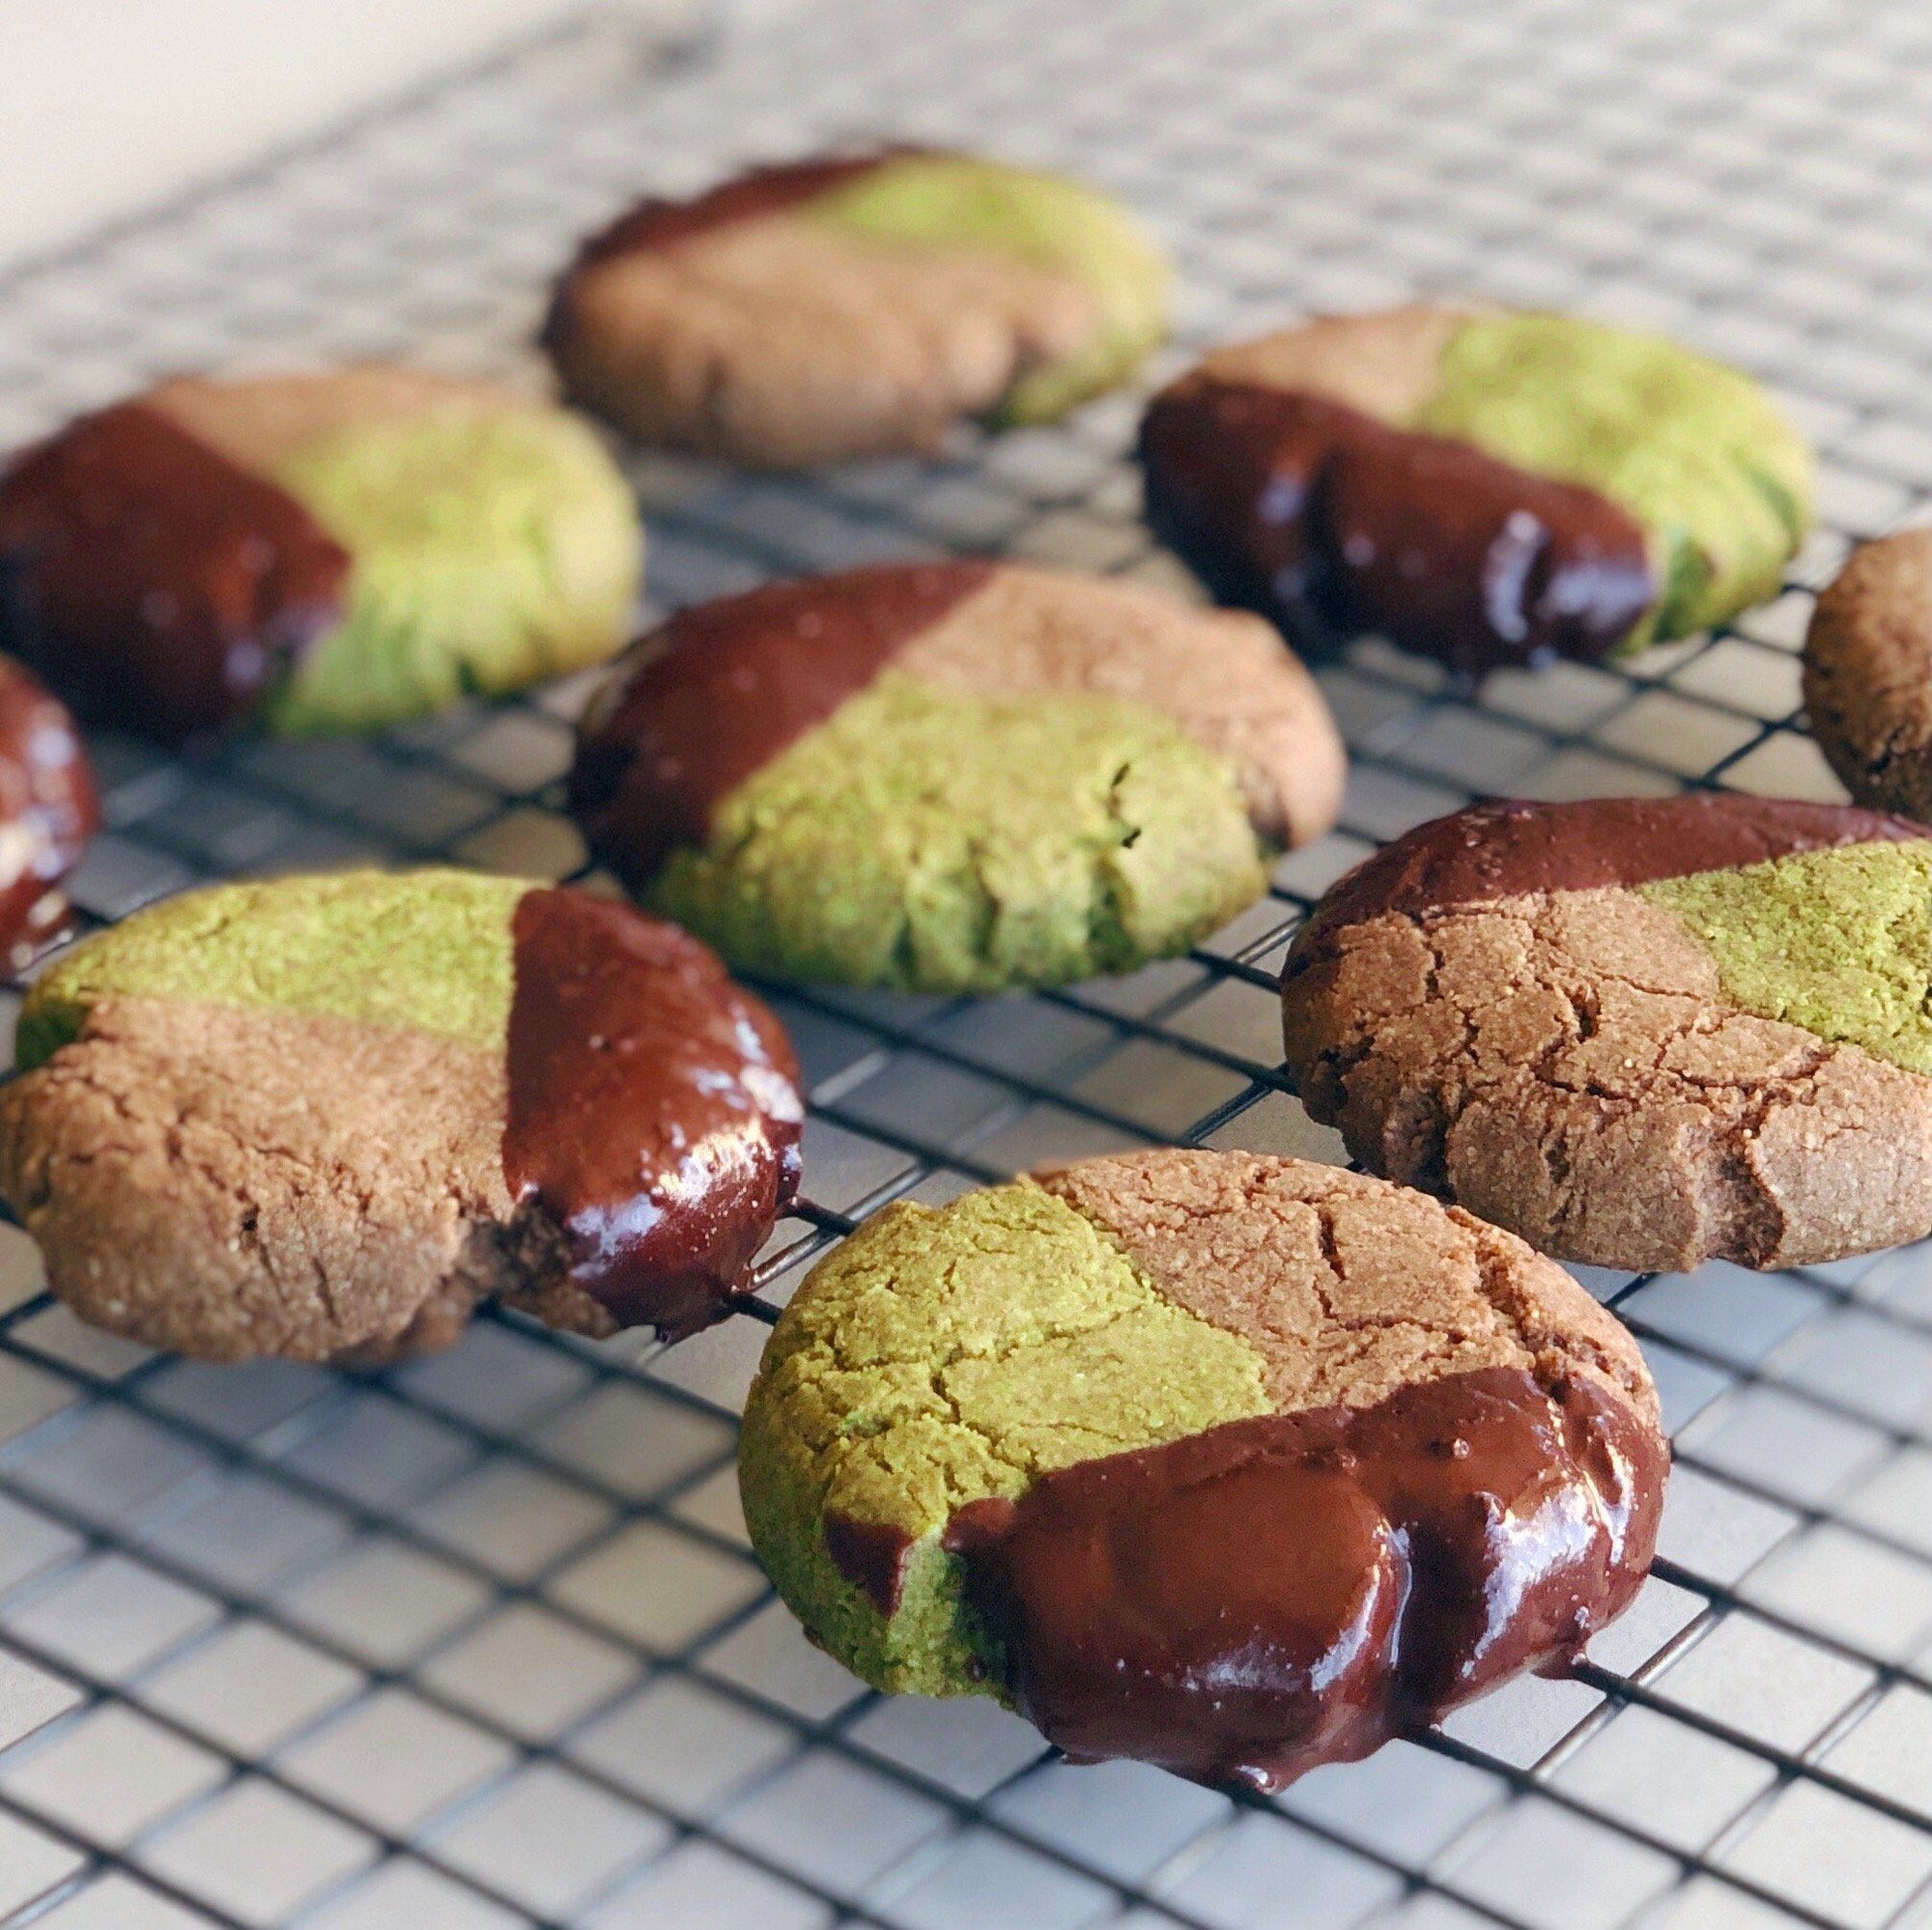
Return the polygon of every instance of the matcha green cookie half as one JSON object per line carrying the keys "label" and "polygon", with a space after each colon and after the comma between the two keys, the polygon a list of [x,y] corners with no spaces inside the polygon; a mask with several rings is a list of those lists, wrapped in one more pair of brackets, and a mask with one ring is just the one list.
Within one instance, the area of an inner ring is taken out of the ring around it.
{"label": "matcha green cookie half", "polygon": [[1282,976],[1287,1064],[1310,1115],[1342,1130],[1352,1154],[1371,1170],[1448,1198],[1560,1258],[1619,1268],[1688,1270],[1712,1258],[1759,1268],[1820,1263],[1932,1233],[1932,830],[1861,809],[1724,793],[1475,807],[1409,832],[1337,883],[1295,937]]}
{"label": "matcha green cookie half", "polygon": [[1073,181],[951,153],[895,150],[800,160],[741,175],[690,201],[647,200],[588,241],[557,286],[543,337],[569,396],[646,440],[765,467],[793,468],[862,456],[935,449],[952,424],[970,416],[1000,423],[1043,422],[1125,379],[1167,330],[1169,269],[1131,216],[1106,197]]}
{"label": "matcha green cookie half", "polygon": [[815,1642],[876,1688],[930,1694],[994,1693],[1017,1707],[1071,1755],[1137,1757],[1200,1779],[1274,1787],[1321,1763],[1362,1756],[1519,1671],[1565,1656],[1630,1601],[1650,1562],[1666,1460],[1654,1390],[1633,1339],[1568,1276],[1511,1235],[1385,1181],[1287,1158],[1157,1149],[1095,1159],[965,1196],[941,1209],[889,1206],[813,1269],[777,1323],[745,1408],[739,1479],[753,1547]]}
{"label": "matcha green cookie half", "polygon": [[1132,968],[1187,948],[1261,895],[1265,849],[1321,836],[1338,810],[1345,763],[1339,738],[1313,679],[1256,618],[1199,610],[1139,586],[1016,566],[959,562],[881,566],[775,586],[686,610],[639,642],[584,712],[568,800],[595,850],[649,906],[702,935],[736,968],[768,977],[958,993],[1058,983]]}
{"label": "matcha green cookie half", "polygon": [[4,617],[7,645],[35,666],[85,718],[175,742],[245,721],[286,735],[365,729],[410,721],[472,694],[501,695],[608,658],[624,639],[641,581],[642,534],[630,490],[591,429],[578,417],[489,384],[367,365],[329,373],[230,381],[180,379],[79,421],[21,456],[0,480],[0,553],[14,562],[21,586]]}
{"label": "matcha green cookie half", "polygon": [[796,1191],[801,1110],[790,1049],[775,1018],[686,933],[627,907],[579,892],[452,870],[303,876],[197,890],[142,912],[71,949],[35,982],[18,1020],[18,1077],[0,1090],[0,1194],[42,1249],[51,1289],[86,1320],[150,1345],[210,1358],[380,1359],[448,1343],[490,1296],[592,1337],[645,1322],[675,1338],[721,1319],[745,1282],[753,1256]]}
{"label": "matcha green cookie half", "polygon": [[1262,610],[1296,636],[1375,631],[1469,672],[1565,656],[1588,659],[1698,632],[1775,593],[1808,524],[1814,477],[1809,450],[1759,387],[1744,376],[1662,339],[1570,317],[1422,306],[1330,319],[1217,351],[1154,397],[1140,436],[1150,522],[1223,599]]}

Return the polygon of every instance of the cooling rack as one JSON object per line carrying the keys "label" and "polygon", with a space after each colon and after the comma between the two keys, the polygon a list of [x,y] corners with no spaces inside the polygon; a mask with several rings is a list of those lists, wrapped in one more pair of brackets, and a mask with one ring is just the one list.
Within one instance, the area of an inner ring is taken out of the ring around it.
{"label": "cooling rack", "polygon": [[[809,1070],[808,1196],[761,1259],[759,1307],[668,1353],[634,1337],[593,1348],[490,1316],[452,1352],[378,1376],[177,1362],[84,1329],[45,1297],[30,1244],[0,1233],[0,1918],[66,1930],[299,1925],[305,1930],[878,1926],[1566,1930],[1932,1925],[1932,1260],[1915,1250],[1796,1274],[1581,1275],[1642,1337],[1675,1433],[1677,1463],[1656,1577],[1570,1680],[1527,1679],[1365,1765],[1318,1773],[1275,1801],[1236,1800],[1136,1768],[1070,1769],[993,1704],[879,1699],[805,1643],[748,1556],[732,1481],[733,1421],[771,1317],[809,1263],[884,1199],[934,1199],[1041,1159],[1158,1139],[1340,1157],[1281,1075],[1272,983],[1309,898],[1377,841],[1478,794],[1663,793],[1690,782],[1823,798],[1840,795],[1801,726],[1796,655],[1814,589],[1853,540],[1918,515],[1932,487],[1932,16],[1909,0],[820,0],[667,63],[618,18],[588,15],[511,57],[0,286],[0,446],[174,368],[389,355],[526,382],[544,281],[577,237],[639,190],[689,191],[741,161],[888,132],[1075,168],[1129,197],[1174,247],[1185,287],[1178,352],[1295,315],[1439,289],[1664,328],[1764,376],[1824,451],[1823,522],[1780,597],[1729,631],[1615,666],[1497,675],[1472,704],[1429,666],[1364,640],[1321,672],[1355,758],[1341,831],[1276,866],[1271,896],[1188,958],[1063,994],[977,1002],[809,993],[779,998]],[[191,765],[100,739],[108,826],[75,881],[78,905],[103,922],[206,876],[362,860],[448,860],[562,878],[585,863],[557,799],[582,681],[355,744],[244,744]],[[805,569],[945,550],[990,551],[1184,585],[1136,522],[1131,396],[1067,422],[794,483],[639,455],[629,465],[652,522],[651,598],[662,609]]]}

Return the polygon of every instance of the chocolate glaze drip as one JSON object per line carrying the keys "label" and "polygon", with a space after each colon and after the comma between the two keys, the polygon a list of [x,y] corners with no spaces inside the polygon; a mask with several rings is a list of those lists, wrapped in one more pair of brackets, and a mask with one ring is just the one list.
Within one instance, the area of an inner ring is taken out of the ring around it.
{"label": "chocolate glaze drip", "polygon": [[518,901],[513,918],[515,981],[508,1036],[509,1103],[503,1141],[504,1176],[513,1200],[537,1202],[563,1228],[573,1250],[572,1279],[624,1325],[652,1323],[673,1341],[711,1324],[728,1311],[771,1225],[797,1195],[802,1117],[795,1061],[780,1023],[758,1001],[735,987],[711,952],[673,925],[578,891],[534,889]]}
{"label": "chocolate glaze drip", "polygon": [[1458,440],[1400,430],[1331,400],[1193,374],[1155,397],[1140,430],[1149,524],[1224,601],[1259,610],[1302,642],[1319,645],[1333,634],[1376,630],[1469,673],[1561,655],[1594,660],[1624,639],[1659,594],[1640,524],[1594,490],[1535,475]]}
{"label": "chocolate glaze drip", "polygon": [[1379,850],[1337,881],[1296,936],[1283,977],[1307,969],[1343,929],[1388,913],[1411,915],[1535,893],[1635,885],[1702,871],[1750,865],[1808,851],[1868,842],[1932,839],[1932,830],[1909,820],[1850,807],[1722,793],[1691,792],[1664,798],[1616,798],[1548,804],[1513,800],[1480,804],[1421,825]]}
{"label": "chocolate glaze drip", "polygon": [[282,664],[339,621],[351,558],[302,505],[281,489],[232,463],[152,408],[136,401],[83,418],[24,454],[0,480],[0,550],[9,577],[0,638],[71,699],[84,718],[175,743],[245,715]]}
{"label": "chocolate glaze drip", "polygon": [[889,1618],[897,1611],[902,1594],[904,1557],[912,1545],[912,1538],[899,1528],[858,1520],[831,1511],[823,1520],[823,1538],[829,1558],[840,1575],[863,1593],[882,1616]]}
{"label": "chocolate glaze drip", "polygon": [[1545,1389],[1520,1369],[1488,1369],[1405,1388],[1369,1409],[1331,1407],[1232,1423],[1173,1443],[1093,1461],[1040,1477],[1018,1501],[979,1502],[954,1517],[945,1544],[964,1558],[967,1598],[1005,1656],[1005,1681],[1018,1707],[1071,1757],[1143,1759],[1200,1781],[1277,1789],[1317,1766],[1362,1757],[1525,1668],[1560,1665],[1635,1595],[1653,1555],[1667,1455],[1659,1438],[1622,1403],[1581,1378]]}
{"label": "chocolate glaze drip", "polygon": [[594,848],[634,889],[646,884],[677,845],[706,841],[716,807],[725,795],[875,679],[903,647],[990,580],[996,566],[983,561],[874,566],[768,587],[686,610],[639,642],[584,714],[567,801]]}
{"label": "chocolate glaze drip", "polygon": [[67,906],[57,888],[99,824],[95,781],[69,712],[28,671],[0,656],[0,951],[14,970],[27,962],[66,923]]}

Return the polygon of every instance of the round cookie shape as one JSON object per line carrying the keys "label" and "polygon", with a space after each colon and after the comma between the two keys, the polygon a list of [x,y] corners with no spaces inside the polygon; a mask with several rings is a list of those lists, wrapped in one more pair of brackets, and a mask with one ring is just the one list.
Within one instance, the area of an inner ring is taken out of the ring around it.
{"label": "round cookie shape", "polygon": [[1264,843],[1300,843],[1327,830],[1339,807],[1345,756],[1319,689],[1264,624],[1249,616],[1198,610],[1138,585],[1008,565],[955,562],[879,566],[769,587],[684,611],[639,642],[585,710],[568,801],[596,852],[649,904],[706,938],[734,967],[771,977],[957,992],[1059,982],[1122,970],[1183,949],[1261,895]]}
{"label": "round cookie shape", "polygon": [[1932,829],[1861,809],[1728,794],[1477,806],[1412,830],[1338,882],[1294,939],[1282,979],[1286,1061],[1310,1116],[1340,1128],[1353,1156],[1372,1171],[1449,1199],[1559,1258],[1619,1268],[1687,1270],[1711,1258],[1760,1268],[1820,1263],[1932,1232]]}
{"label": "round cookie shape", "polygon": [[1861,806],[1932,820],[1932,531],[1913,528],[1860,546],[1817,602],[1804,642],[1803,695],[1811,730],[1832,767]]}
{"label": "round cookie shape", "polygon": [[148,1344],[204,1357],[384,1358],[453,1341],[479,1301],[494,1296],[565,1329],[599,1336],[647,1322],[674,1340],[723,1318],[798,1181],[802,1109],[790,1047],[771,1012],[731,984],[712,953],[674,926],[582,892],[450,870],[295,877],[195,891],[141,913],[74,948],[35,982],[18,1021],[19,1077],[0,1091],[0,1193],[42,1248],[53,1291],[86,1320]]}
{"label": "round cookie shape", "polygon": [[1143,1759],[1198,1780],[1276,1788],[1322,1763],[1359,1758],[1523,1669],[1559,1663],[1630,1602],[1651,1562],[1667,1461],[1655,1393],[1634,1342],[1573,1280],[1510,1235],[1381,1180],[1278,1156],[1159,1149],[1094,1159],[963,1197],[942,1209],[890,1206],[814,1268],[776,1325],[746,1407],[739,1478],[753,1547],[813,1639],[877,1688],[930,1694],[993,1693],[1011,1703],[1073,1757]]}
{"label": "round cookie shape", "polygon": [[244,721],[289,735],[380,727],[432,712],[470,693],[499,695],[610,657],[624,639],[640,582],[642,535],[629,488],[586,423],[490,384],[372,365],[326,373],[222,381],[180,379],[78,421],[20,455],[0,477],[0,553],[15,579],[0,632],[86,719],[176,743]]}
{"label": "round cookie shape", "polygon": [[95,779],[70,714],[28,670],[0,655],[0,954],[11,970],[19,971],[64,928],[69,917],[68,902],[60,887],[99,824],[99,801]]}
{"label": "round cookie shape", "polygon": [[1316,323],[1217,351],[1155,396],[1141,427],[1150,523],[1223,600],[1258,609],[1299,639],[1374,630],[1469,674],[1563,656],[1587,660],[1698,631],[1775,592],[1808,522],[1813,472],[1807,448],[1749,380],[1667,342],[1572,318],[1421,305]]}
{"label": "round cookie shape", "polygon": [[1125,378],[1166,331],[1170,273],[1163,258],[1123,209],[1079,183],[960,155],[903,148],[809,158],[750,171],[686,202],[648,199],[586,243],[557,285],[542,336],[569,397],[645,440],[757,466],[787,468],[871,455],[936,449],[952,424],[972,416],[999,423],[1044,422]]}

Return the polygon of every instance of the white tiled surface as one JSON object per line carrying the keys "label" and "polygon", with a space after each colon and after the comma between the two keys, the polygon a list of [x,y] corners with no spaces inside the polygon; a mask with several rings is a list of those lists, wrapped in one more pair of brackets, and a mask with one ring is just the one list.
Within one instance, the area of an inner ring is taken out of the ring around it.
{"label": "white tiled surface", "polygon": [[[764,1331],[745,1317],[666,1355],[634,1338],[589,1349],[492,1318],[451,1353],[384,1377],[173,1363],[92,1335],[44,1301],[30,1246],[0,1228],[0,1913],[63,1930],[177,1930],[196,1920],[335,1930],[496,1930],[529,1922],[637,1930],[1125,1925],[1694,1930],[1932,1923],[1932,1263],[1916,1252],[1793,1276],[1586,1277],[1642,1334],[1679,1437],[1661,1574],[1577,1682],[1521,1681],[1426,1741],[1312,1777],[1272,1803],[1235,1801],[1137,1767],[1068,1768],[995,1706],[884,1701],[807,1643],[749,1561],[730,1473],[734,1416]],[[0,284],[0,444],[177,364],[384,353],[525,379],[545,279],[575,237],[641,188],[689,189],[737,161],[867,133],[966,141],[1106,180],[1145,210],[1182,263],[1186,348],[1311,309],[1459,289],[1662,326],[1760,372],[1825,448],[1826,520],[1780,598],[1720,636],[1606,667],[1497,676],[1472,706],[1432,666],[1364,639],[1321,672],[1356,754],[1343,831],[1276,866],[1277,894],[1189,959],[1049,998],[980,1003],[796,994],[781,1000],[814,1086],[805,1208],[773,1238],[762,1279],[773,1307],[849,1216],[901,1192],[940,1200],[987,1171],[1157,1135],[1337,1156],[1281,1082],[1269,981],[1303,904],[1378,838],[1497,786],[1549,798],[1717,782],[1836,796],[1796,712],[1795,658],[1816,587],[1854,537],[1925,511],[1932,468],[1932,22],[1911,0],[823,0],[797,19],[665,75],[639,70],[631,34],[600,23],[45,270]],[[103,919],[215,871],[438,853],[561,872],[581,858],[554,807],[582,682],[354,746],[242,746],[189,769],[124,742],[98,745],[111,820],[77,893]],[[785,484],[635,453],[629,465],[653,520],[652,597],[667,607],[794,570],[948,546],[993,547],[1184,583],[1134,524],[1133,397],[1117,397],[1065,426]]]}

